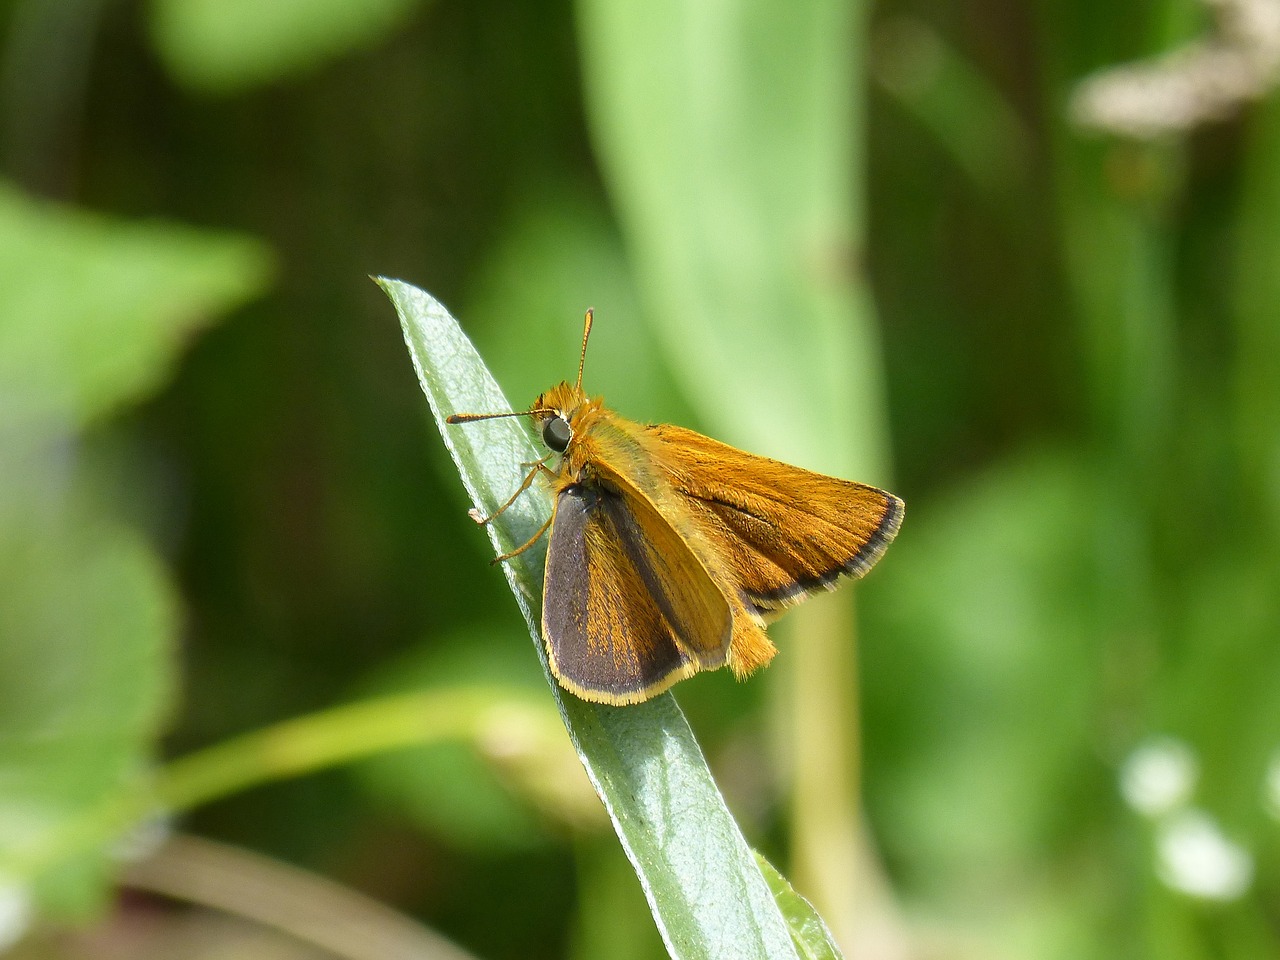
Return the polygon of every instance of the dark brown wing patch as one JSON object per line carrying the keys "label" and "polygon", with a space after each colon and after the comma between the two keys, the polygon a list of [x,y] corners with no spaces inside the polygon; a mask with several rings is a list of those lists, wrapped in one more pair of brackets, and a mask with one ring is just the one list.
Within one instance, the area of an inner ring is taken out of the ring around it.
{"label": "dark brown wing patch", "polygon": [[[566,488],[558,497],[549,545],[544,588],[543,628],[552,670],[563,686],[585,699],[614,704],[633,703],[648,699],[708,664],[677,635],[700,628],[680,622],[688,616],[682,601],[663,586],[663,571],[656,570],[652,544],[644,537],[623,498],[600,488],[578,485]],[[731,619],[722,597],[723,622],[706,628],[725,634],[721,646],[727,649]]]}
{"label": "dark brown wing patch", "polygon": [[902,500],[878,488],[826,476],[741,451],[684,428],[665,425],[648,428],[647,434],[658,442],[655,452],[670,475],[670,482],[722,551],[742,591],[760,612],[780,608],[819,588],[831,586],[841,576],[860,577],[879,559],[898,530],[903,514]]}

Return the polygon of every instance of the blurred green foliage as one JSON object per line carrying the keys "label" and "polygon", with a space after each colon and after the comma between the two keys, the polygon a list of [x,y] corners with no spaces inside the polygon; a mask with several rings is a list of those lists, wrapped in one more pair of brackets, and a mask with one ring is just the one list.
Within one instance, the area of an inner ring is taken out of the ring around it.
{"label": "blurred green foliage", "polygon": [[403,23],[420,4],[417,0],[280,0],[266,5],[248,0],[153,0],[149,16],[156,50],[176,78],[196,88],[215,92],[236,92],[306,71],[350,50],[373,45]]}
{"label": "blurred green foliage", "polygon": [[[743,5],[307,3],[254,4],[164,0],[138,5],[16,0],[0,12],[0,865],[0,905],[38,852],[71,836],[155,762],[351,698],[449,683],[538,681],[525,630],[427,417],[391,311],[364,274],[405,276],[449,303],[517,403],[572,373],[582,309],[598,309],[586,384],[631,417],[682,422],[767,453],[888,483],[909,502],[902,537],[858,593],[858,679],[842,706],[861,712],[861,789],[874,853],[863,866],[889,891],[872,912],[837,903],[861,924],[929,956],[1263,958],[1280,953],[1280,288],[1280,101],[1266,91],[1224,122],[1146,144],[1077,130],[1067,118],[1070,92],[1087,73],[1167,51],[1214,28],[1200,5],[1013,4]],[[484,958],[661,956],[640,891],[613,839],[546,815],[545,794],[481,749],[439,747],[231,795],[186,814],[182,827],[294,861],[397,905]],[[746,685],[700,676],[677,692],[747,836],[781,866],[789,857],[791,762],[780,745],[827,731],[788,728],[784,691],[803,636],[782,631],[778,664]],[[97,846],[41,879],[34,895],[46,915],[127,927],[136,913],[103,899],[114,862]],[[93,945],[30,938],[31,956],[94,956]]]}
{"label": "blurred green foliage", "polygon": [[[262,286],[268,261],[260,243],[162,224],[131,225],[28,200],[6,187],[0,207],[0,492],[0,771],[0,849],[18,858],[125,783],[151,758],[173,687],[177,613],[172,587],[156,552],[125,524],[111,501],[125,491],[112,489],[107,452],[82,442],[84,432],[165,379],[183,338],[200,327],[207,314],[237,305]],[[103,879],[96,855],[37,880],[36,896],[52,910],[81,914],[100,899]]]}

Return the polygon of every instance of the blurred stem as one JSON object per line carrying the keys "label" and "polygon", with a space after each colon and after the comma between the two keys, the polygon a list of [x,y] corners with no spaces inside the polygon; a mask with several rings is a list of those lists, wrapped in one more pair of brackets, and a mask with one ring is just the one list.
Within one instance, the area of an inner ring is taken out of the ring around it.
{"label": "blurred stem", "polygon": [[228,741],[172,763],[162,771],[154,789],[157,800],[165,810],[184,810],[259,784],[312,772],[387,750],[441,740],[469,738],[481,730],[496,706],[511,707],[502,694],[492,690],[467,689],[447,692],[420,693],[345,706],[299,718]]}
{"label": "blurred stem", "polygon": [[1175,146],[1151,146],[1109,141],[1101,144],[1080,142],[1064,131],[1055,139],[1057,188],[1065,263],[1088,379],[1094,433],[1101,455],[1102,476],[1110,495],[1099,505],[1098,588],[1114,655],[1145,657],[1155,642],[1153,630],[1159,621],[1151,534],[1157,526],[1158,496],[1176,431],[1177,358],[1172,250],[1160,226],[1182,189],[1182,151]]}
{"label": "blurred stem", "polygon": [[793,886],[813,903],[848,956],[906,956],[906,938],[891,906],[893,900],[878,864],[859,809],[861,792],[861,741],[854,606],[847,594],[822,594],[813,597],[788,615],[788,630],[796,641],[787,648],[791,656],[789,717],[782,727],[789,732],[783,748],[792,765],[791,868]]}
{"label": "blurred stem", "polygon": [[128,886],[212,908],[274,928],[346,960],[471,960],[472,955],[397,911],[340,884],[258,854],[201,838],[176,834],[156,854],[126,868],[121,879]]}
{"label": "blurred stem", "polygon": [[1275,175],[1280,166],[1280,97],[1273,96],[1253,114],[1239,201],[1234,250],[1237,265],[1233,283],[1233,307],[1238,339],[1234,404],[1235,428],[1249,500],[1261,506],[1265,523],[1263,541],[1273,543],[1280,530],[1280,361],[1280,326],[1276,321],[1276,304],[1280,302],[1280,219],[1280,179]]}
{"label": "blurred stem", "polygon": [[547,713],[532,698],[522,703],[522,693],[505,687],[467,687],[394,696],[348,705],[301,717],[237,738],[182,758],[161,769],[150,783],[116,797],[47,838],[41,844],[6,858],[0,868],[19,876],[31,875],[53,868],[86,851],[98,849],[157,811],[169,816],[257,785],[305,774],[391,750],[448,740],[471,738],[486,731],[491,723],[536,722]]}
{"label": "blurred stem", "polygon": [[853,866],[859,844],[855,799],[860,795],[860,739],[852,609],[847,597],[819,594],[789,614],[788,628],[796,641],[788,647],[791,659],[788,737],[785,752],[793,764],[791,873],[793,885],[810,897],[842,945],[852,944],[857,897]]}

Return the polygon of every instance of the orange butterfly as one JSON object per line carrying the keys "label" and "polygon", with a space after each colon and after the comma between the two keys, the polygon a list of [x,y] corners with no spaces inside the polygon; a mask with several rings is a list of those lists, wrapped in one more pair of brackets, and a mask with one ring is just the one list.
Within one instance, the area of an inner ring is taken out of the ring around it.
{"label": "orange butterfly", "polygon": [[577,382],[551,387],[526,412],[449,415],[451,424],[508,416],[531,415],[549,452],[538,461],[511,498],[486,519],[472,514],[482,525],[498,517],[542,474],[548,476],[555,496],[552,517],[527,543],[496,560],[507,560],[525,551],[550,530],[544,582],[542,625],[551,670],[563,687],[585,700],[617,705],[643,702],[699,671],[729,666],[740,679],[769,662],[777,650],[764,631],[764,618],[822,588],[833,588],[840,577],[861,577],[877,561],[897,533],[905,507],[900,499],[875,487],[829,477],[744,452],[679,426],[639,424],[625,419],[582,391],[581,379],[594,312],[586,314]]}

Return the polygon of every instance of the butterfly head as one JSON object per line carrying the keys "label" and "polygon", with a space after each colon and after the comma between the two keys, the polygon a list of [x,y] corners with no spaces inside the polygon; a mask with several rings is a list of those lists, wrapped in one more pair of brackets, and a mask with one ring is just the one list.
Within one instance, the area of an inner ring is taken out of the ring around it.
{"label": "butterfly head", "polygon": [[538,396],[532,405],[529,412],[544,443],[549,449],[557,453],[564,453],[572,442],[577,424],[583,414],[592,403],[579,386],[562,382]]}

